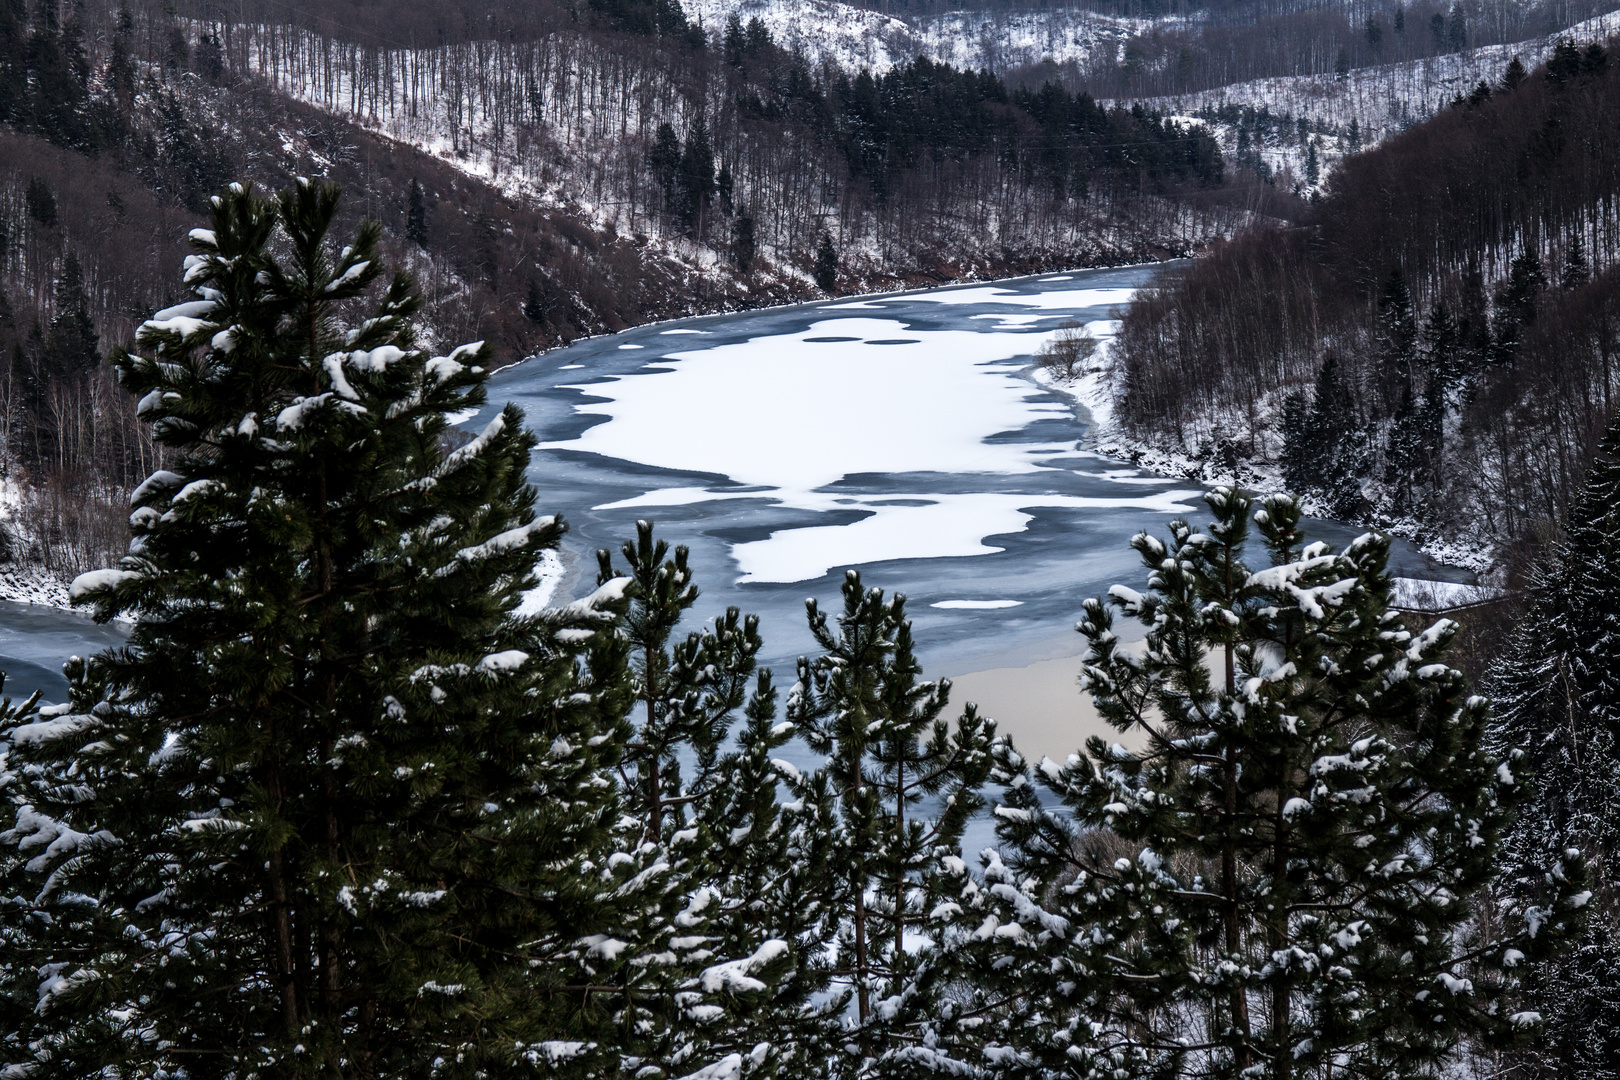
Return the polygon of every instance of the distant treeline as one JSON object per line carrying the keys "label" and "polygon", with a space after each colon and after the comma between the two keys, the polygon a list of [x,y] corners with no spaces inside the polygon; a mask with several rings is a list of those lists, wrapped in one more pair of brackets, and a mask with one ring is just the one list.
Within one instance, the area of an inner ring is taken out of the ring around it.
{"label": "distant treeline", "polygon": [[1103,98],[1131,98],[1190,93],[1261,78],[1344,73],[1356,68],[1436,57],[1482,46],[1543,38],[1611,9],[1606,0],[1554,0],[1535,4],[1502,0],[1359,0],[1244,0],[1191,4],[1176,0],[1098,0],[1095,10],[1136,18],[1174,15],[1198,17],[1151,28],[1130,37],[1123,46],[1095,52],[1086,63],[1011,73],[1013,78],[1043,80],[1059,74],[1067,84]]}
{"label": "distant treeline", "polygon": [[1121,421],[1148,442],[1206,448],[1229,461],[1270,460],[1299,488],[1315,492],[1334,513],[1425,523],[1468,521],[1499,542],[1534,539],[1563,519],[1620,388],[1620,148],[1609,134],[1620,103],[1620,68],[1603,45],[1564,43],[1545,67],[1528,73],[1515,61],[1495,86],[1482,85],[1438,117],[1345,163],[1329,180],[1326,195],[1297,225],[1256,230],[1225,244],[1134,306],[1125,318],[1116,353],[1122,372]]}

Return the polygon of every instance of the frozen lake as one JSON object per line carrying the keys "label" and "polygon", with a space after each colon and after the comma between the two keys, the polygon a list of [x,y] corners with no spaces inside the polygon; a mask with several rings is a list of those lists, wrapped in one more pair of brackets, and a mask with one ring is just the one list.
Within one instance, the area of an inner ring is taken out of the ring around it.
{"label": "frozen lake", "polygon": [[[594,588],[595,550],[633,537],[636,518],[651,518],[663,539],[688,545],[703,594],[695,614],[707,619],[732,604],[761,616],[766,661],[789,677],[794,657],[812,648],[802,612],[806,596],[835,610],[844,569],[858,567],[866,584],[907,594],[920,655],[931,675],[1016,666],[1080,651],[1072,626],[1083,598],[1143,577],[1127,542],[1136,531],[1201,511],[1194,486],[1157,477],[1087,451],[1089,417],[1067,397],[1044,389],[1032,377],[1033,355],[1063,321],[1078,320],[1105,341],[1117,312],[1160,268],[1143,265],[688,319],[588,340],[505,369],[492,378],[489,407],[461,424],[473,432],[509,399],[521,405],[540,440],[530,471],[543,513],[561,513],[570,524],[554,604]],[[62,697],[61,659],[114,645],[122,636],[79,615],[0,603],[0,661],[13,696],[41,687],[52,699]],[[1399,542],[1396,568],[1410,577],[1461,578]],[[1352,530],[1316,521],[1314,534],[1341,544]]]}
{"label": "frozen lake", "polygon": [[[1113,317],[1158,266],[1098,270],[684,320],[577,343],[496,374],[490,405],[516,401],[541,439],[530,474],[545,512],[561,512],[569,523],[563,579],[554,602],[594,588],[595,550],[633,537],[636,518],[651,518],[662,538],[690,546],[705,618],[733,605],[760,615],[767,659],[787,676],[793,657],[814,647],[803,623],[806,596],[834,608],[845,568],[859,568],[867,585],[906,593],[921,658],[931,673],[953,673],[1077,652],[1082,640],[1071,631],[1083,598],[1143,577],[1127,541],[1135,532],[1203,511],[1195,485],[1154,476],[1087,451],[1089,418],[1070,398],[1044,389],[1032,379],[1033,355],[1063,321],[1080,321],[1105,340]],[[1397,560],[1409,576],[1455,576],[1403,544]],[[1342,544],[1350,529],[1318,521],[1315,534]]]}

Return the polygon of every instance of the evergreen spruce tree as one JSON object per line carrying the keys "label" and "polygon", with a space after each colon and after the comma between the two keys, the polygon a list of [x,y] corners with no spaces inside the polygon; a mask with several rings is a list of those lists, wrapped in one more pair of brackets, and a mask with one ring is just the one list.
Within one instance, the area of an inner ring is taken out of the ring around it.
{"label": "evergreen spruce tree", "polygon": [[136,70],[133,52],[134,24],[133,16],[126,2],[119,7],[106,75],[107,84],[114,92],[123,108],[128,109],[134,98],[136,87]]}
{"label": "evergreen spruce tree", "polygon": [[1535,319],[1537,301],[1547,281],[1538,253],[1529,245],[1510,264],[1509,277],[1496,299],[1494,324],[1493,359],[1499,364],[1510,364],[1516,359],[1524,331]]}
{"label": "evergreen spruce tree", "polygon": [[748,209],[744,208],[737,213],[732,225],[732,258],[740,273],[747,275],[751,270],[757,253],[756,226],[755,220]]}
{"label": "evergreen spruce tree", "polygon": [[[922,682],[902,597],[863,588],[858,572],[850,570],[843,585],[843,607],[833,628],[813,600],[807,602],[810,631],[824,652],[813,660],[803,657],[785,710],[812,748],[828,758],[825,768],[793,785],[800,800],[818,807],[833,850],[827,878],[838,978],[855,1000],[844,1047],[829,1067],[834,1071],[895,1076],[917,1067],[949,987],[941,983],[930,960],[938,944],[942,880],[954,894],[963,827],[983,803],[979,792],[990,772],[994,724],[968,705],[953,728],[941,717],[948,704],[949,682]],[[931,818],[922,808],[924,798],[937,808]]]}
{"label": "evergreen spruce tree", "polygon": [[428,227],[428,213],[424,193],[418,180],[413,177],[409,192],[406,233],[408,240],[425,249],[428,245],[429,234]]}
{"label": "evergreen spruce tree", "polygon": [[681,216],[688,231],[701,238],[708,206],[715,192],[716,184],[714,156],[706,122],[700,115],[689,130],[679,165],[678,190]]}
{"label": "evergreen spruce tree", "polygon": [[75,254],[70,251],[64,259],[63,268],[56,287],[55,309],[45,341],[44,367],[48,378],[60,380],[74,380],[93,370],[101,361],[99,338],[90,313],[81,266]]}
{"label": "evergreen spruce tree", "polygon": [[135,491],[131,549],[118,568],[81,576],[70,595],[101,618],[134,617],[128,647],[70,664],[72,701],[36,720],[8,719],[1,782],[16,811],[6,842],[26,861],[5,864],[6,1007],[29,1023],[6,1048],[8,1065],[31,1076],[549,1076],[616,1060],[609,1013],[593,995],[637,956],[635,933],[649,908],[689,905],[657,885],[656,854],[620,844],[618,792],[609,769],[625,736],[624,652],[612,632],[619,586],[542,617],[514,614],[540,552],[557,543],[563,524],[537,514],[524,476],[532,439],[510,405],[465,446],[449,449],[445,413],[483,404],[487,349],[475,343],[434,358],[415,347],[416,293],[403,274],[384,285],[375,222],[339,250],[329,236],[338,191],[302,179],[272,202],[239,185],[212,200],[212,229],[194,231],[184,279],[198,296],[147,321],[117,368],[172,463]]}
{"label": "evergreen spruce tree", "polygon": [[27,92],[28,18],[25,0],[0,0],[0,120],[16,124],[24,123],[27,119],[28,99]]}
{"label": "evergreen spruce tree", "polygon": [[1590,280],[1591,272],[1580,235],[1576,233],[1572,237],[1566,252],[1563,266],[1560,273],[1559,282],[1560,287],[1566,290],[1576,289],[1584,285]]}
{"label": "evergreen spruce tree", "polygon": [[[1502,912],[1485,903],[1510,806],[1520,792],[1521,753],[1498,759],[1485,748],[1488,707],[1442,659],[1456,627],[1445,619],[1413,635],[1388,608],[1387,538],[1364,535],[1339,554],[1302,536],[1298,503],[1275,495],[1253,516],[1271,566],[1253,570],[1242,558],[1250,534],[1249,499],[1223,487],[1206,497],[1214,519],[1203,531],[1178,520],[1165,542],[1142,533],[1133,542],[1150,574],[1147,594],[1115,585],[1107,601],[1088,600],[1080,627],[1089,644],[1082,682],[1111,726],[1134,737],[1133,748],[1093,736],[1084,755],[1031,767],[1007,745],[998,752],[997,777],[1008,792],[996,813],[1007,861],[991,855],[982,884],[958,874],[964,956],[978,946],[976,1011],[990,1027],[996,1072],[1041,1077],[1435,1076],[1465,1038],[1493,1042],[1535,1024],[1534,1013],[1508,1008],[1516,977],[1576,928],[1585,901],[1580,853],[1554,851],[1540,864],[1552,883],[1534,905]],[[1113,612],[1139,619],[1148,634],[1140,651],[1122,645]]]}
{"label": "evergreen spruce tree", "polygon": [[814,275],[817,285],[823,292],[832,293],[837,283],[838,265],[838,253],[829,232],[823,231],[819,238],[814,260]]}
{"label": "evergreen spruce tree", "polygon": [[56,145],[79,149],[94,149],[88,114],[88,94],[84,74],[77,63],[82,57],[82,39],[77,36],[76,24],[70,24],[70,33],[65,34],[59,22],[55,2],[39,4],[40,21],[28,38],[27,63],[29,74],[27,98],[31,127]]}
{"label": "evergreen spruce tree", "polygon": [[1500,746],[1525,746],[1535,783],[1509,835],[1503,889],[1521,903],[1536,903],[1545,889],[1535,862],[1548,844],[1575,844],[1594,867],[1597,902],[1579,947],[1538,974],[1532,982],[1534,1004],[1548,1019],[1543,1038],[1516,1061],[1526,1076],[1612,1079],[1620,1075],[1620,908],[1620,736],[1620,470],[1620,420],[1612,420],[1582,491],[1569,513],[1564,533],[1532,580],[1530,608],[1509,645],[1509,659],[1493,687],[1499,702],[1492,735]]}
{"label": "evergreen spruce tree", "polygon": [[1387,279],[1380,295],[1378,304],[1379,350],[1379,385],[1387,416],[1400,406],[1401,402],[1412,397],[1417,353],[1418,331],[1413,304],[1401,267],[1397,264]]}
{"label": "evergreen spruce tree", "polygon": [[[752,1068],[798,1059],[815,1076],[824,1059],[830,1020],[812,999],[828,988],[822,946],[826,916],[823,897],[831,839],[803,801],[788,809],[778,799],[779,778],[802,779],[797,768],[771,756],[794,736],[794,724],[776,722],[776,693],[769,670],[757,669],[755,658],[762,644],[756,618],[730,608],[708,626],[677,638],[680,624],[698,597],[686,549],[655,540],[651,522],[638,521],[636,540],[623,544],[624,571],[615,568],[610,551],[599,551],[599,585],[622,584],[629,606],[618,631],[630,654],[633,676],[632,736],[620,765],[630,782],[624,808],[637,823],[639,842],[667,852],[668,876],[682,895],[710,897],[705,948],[691,963],[646,967],[631,983],[620,1027],[653,1036],[627,1046],[644,1068],[657,1061],[670,1069],[687,1060],[735,1060]],[[713,957],[727,957],[733,984],[708,998],[682,992],[715,967]]]}
{"label": "evergreen spruce tree", "polygon": [[663,195],[663,206],[666,214],[676,214],[679,209],[679,183],[682,158],[680,142],[672,124],[666,121],[659,123],[648,157],[649,170]]}
{"label": "evergreen spruce tree", "polygon": [[57,203],[55,195],[47,181],[38,176],[31,176],[25,191],[25,203],[30,219],[47,228],[54,228],[57,224]]}

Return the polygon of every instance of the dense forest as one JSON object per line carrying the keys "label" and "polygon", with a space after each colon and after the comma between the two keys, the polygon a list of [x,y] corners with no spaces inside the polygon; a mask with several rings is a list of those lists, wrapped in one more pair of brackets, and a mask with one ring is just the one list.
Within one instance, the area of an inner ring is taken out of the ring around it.
{"label": "dense forest", "polygon": [[1162,446],[1201,447],[1230,468],[1243,461],[1273,468],[1336,515],[1404,522],[1421,535],[1443,525],[1468,527],[1482,540],[1503,545],[1534,540],[1562,520],[1610,412],[1617,378],[1620,159],[1607,132],[1620,98],[1620,70],[1601,43],[1570,44],[1533,73],[1517,65],[1420,127],[1343,163],[1317,204],[1303,207],[1295,223],[1240,235],[1132,308],[1119,338],[1121,420],[1140,440]]}

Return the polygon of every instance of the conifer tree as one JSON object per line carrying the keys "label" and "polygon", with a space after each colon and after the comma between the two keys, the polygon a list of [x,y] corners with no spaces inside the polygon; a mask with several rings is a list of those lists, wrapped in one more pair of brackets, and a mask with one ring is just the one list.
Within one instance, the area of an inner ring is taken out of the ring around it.
{"label": "conifer tree", "polygon": [[1412,394],[1418,337],[1417,323],[1410,293],[1401,268],[1398,264],[1391,272],[1381,292],[1378,305],[1379,349],[1379,384],[1386,406],[1386,415]]}
{"label": "conifer tree", "polygon": [[89,309],[81,265],[71,250],[64,259],[62,272],[56,285],[55,308],[45,342],[44,368],[49,379],[75,379],[94,369],[101,361],[99,339]]}
{"label": "conifer tree", "polygon": [[26,121],[28,104],[27,89],[27,10],[25,0],[0,0],[0,120],[18,124]]}
{"label": "conifer tree", "polygon": [[121,3],[118,13],[116,27],[112,43],[106,76],[108,86],[113,89],[123,107],[127,109],[133,101],[136,85],[136,71],[133,53],[134,41],[134,20],[127,3]]}
{"label": "conifer tree", "polygon": [[[643,969],[620,1024],[625,1030],[654,1033],[644,1044],[625,1048],[645,1063],[746,1057],[755,1047],[782,1044],[789,1059],[808,1059],[815,1074],[829,1024],[811,1000],[827,983],[821,945],[830,838],[804,802],[785,809],[778,798],[779,778],[801,779],[798,769],[772,756],[794,736],[794,724],[776,722],[776,693],[769,669],[757,669],[755,658],[762,644],[757,617],[730,608],[710,625],[677,638],[676,631],[699,596],[685,548],[654,539],[652,523],[638,520],[636,540],[623,543],[624,571],[615,568],[610,551],[598,551],[600,586],[622,583],[629,606],[618,631],[632,658],[632,734],[619,767],[631,776],[624,809],[636,820],[640,843],[665,850],[670,881],[686,896],[708,896],[708,937],[700,960]],[[709,956],[733,958],[729,970],[746,977],[722,994],[701,997],[681,991],[714,964]],[[782,1064],[777,1053],[763,1053],[750,1066]]]}
{"label": "conifer tree", "polygon": [[1565,254],[1564,264],[1560,272],[1559,283],[1560,287],[1566,290],[1576,289],[1586,284],[1590,277],[1590,266],[1585,254],[1584,245],[1578,232],[1572,236]]}
{"label": "conifer tree", "polygon": [[838,270],[838,253],[830,234],[824,230],[820,236],[814,259],[814,274],[817,285],[823,292],[832,293],[836,285]]}
{"label": "conifer tree", "polygon": [[3,929],[14,949],[3,989],[13,1016],[27,1010],[30,1026],[6,1047],[8,1066],[32,1076],[548,1076],[615,1056],[592,992],[632,961],[637,923],[651,907],[687,904],[658,886],[654,852],[619,851],[617,789],[608,770],[624,737],[623,651],[613,634],[617,586],[542,617],[513,614],[540,552],[556,543],[563,524],[536,513],[525,475],[532,438],[510,405],[465,446],[449,449],[445,413],[483,404],[487,349],[475,343],[434,358],[415,346],[416,293],[404,274],[382,285],[378,225],[368,221],[341,251],[329,236],[338,191],[303,179],[272,202],[239,185],[212,200],[212,229],[194,231],[184,279],[198,296],[147,321],[117,368],[172,463],[135,491],[131,549],[118,568],[81,576],[70,593],[102,618],[134,617],[128,647],[70,664],[72,701],[36,721],[7,720],[1,782],[15,809]]}
{"label": "conifer tree", "polygon": [[1532,579],[1530,608],[1510,642],[1507,662],[1493,687],[1499,703],[1492,733],[1498,745],[1524,747],[1536,781],[1508,838],[1503,888],[1522,903],[1535,903],[1545,888],[1536,867],[1537,854],[1550,844],[1575,844],[1594,869],[1597,901],[1579,947],[1537,975],[1532,984],[1535,1005],[1548,1016],[1544,1036],[1517,1061],[1529,1077],[1578,1076],[1612,1080],[1620,1071],[1620,898],[1620,703],[1620,467],[1620,417],[1611,422],[1579,498],[1570,510],[1564,533]]}
{"label": "conifer tree", "polygon": [[[1434,1076],[1464,1039],[1503,1040],[1536,1022],[1533,1012],[1508,1008],[1517,973],[1579,926],[1583,864],[1578,852],[1549,852],[1540,864],[1553,883],[1533,905],[1501,912],[1482,902],[1500,851],[1500,832],[1520,788],[1520,753],[1499,759],[1484,748],[1488,707],[1442,659],[1456,626],[1444,619],[1413,635],[1388,608],[1387,538],[1363,535],[1340,553],[1303,539],[1297,502],[1273,495],[1253,517],[1271,566],[1256,570],[1244,563],[1251,502],[1234,489],[1217,488],[1206,497],[1214,519],[1202,532],[1179,520],[1165,542],[1142,533],[1132,541],[1149,573],[1147,594],[1115,585],[1107,601],[1088,600],[1079,629],[1090,643],[1082,680],[1105,720],[1137,740],[1134,749],[1093,736],[1084,755],[1031,767],[1009,746],[999,751],[996,779],[1008,787],[997,821],[1008,859],[991,856],[982,885],[958,874],[964,937],[983,951],[974,973],[1001,1069],[1011,1076],[1179,1076]],[[1140,651],[1122,645],[1113,612],[1139,619],[1148,634]]]}
{"label": "conifer tree", "polygon": [[423,190],[417,179],[413,177],[409,193],[406,234],[409,241],[425,249],[428,245],[429,234],[428,229],[428,214]]}
{"label": "conifer tree", "polygon": [[734,262],[739,272],[746,275],[751,271],[757,251],[755,219],[747,208],[743,208],[737,214],[732,223],[732,254]]}
{"label": "conifer tree", "polygon": [[[832,862],[827,871],[828,903],[835,914],[837,973],[856,1003],[842,1064],[894,1076],[915,1053],[921,1037],[905,1028],[929,1026],[941,987],[924,979],[930,948],[911,949],[928,939],[943,880],[954,882],[963,828],[982,802],[979,791],[989,775],[994,724],[968,705],[953,728],[941,717],[948,704],[949,681],[922,682],[901,595],[886,600],[881,590],[863,588],[858,572],[850,570],[843,585],[843,607],[833,628],[814,600],[807,601],[810,631],[824,652],[813,660],[802,657],[786,711],[813,749],[829,758],[826,767],[795,785],[799,797],[823,807],[821,827],[831,834]],[[920,805],[926,797],[938,808],[936,816],[926,817]]]}

